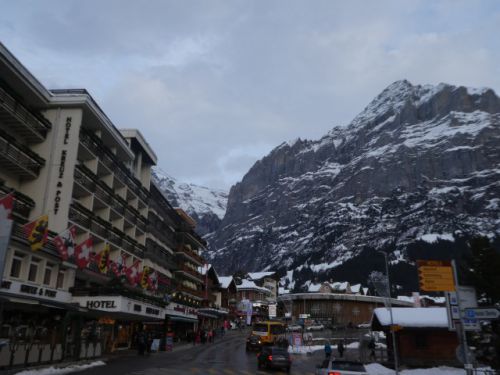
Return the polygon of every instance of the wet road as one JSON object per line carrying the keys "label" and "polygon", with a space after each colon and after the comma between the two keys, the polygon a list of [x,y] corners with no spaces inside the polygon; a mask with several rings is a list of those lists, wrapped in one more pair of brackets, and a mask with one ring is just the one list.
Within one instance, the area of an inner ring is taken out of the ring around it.
{"label": "wet road", "polygon": [[[246,334],[232,332],[222,339],[213,344],[208,344],[191,347],[183,348],[173,352],[162,352],[146,357],[131,355],[110,360],[107,365],[93,368],[78,373],[84,375],[108,375],[115,374],[142,375],[207,374],[213,375],[262,374],[285,374],[285,371],[273,370],[257,370],[256,352],[245,352],[245,342]],[[315,364],[320,363],[322,353],[318,352],[315,356],[299,355],[292,355],[292,363],[291,374],[314,374]]]}

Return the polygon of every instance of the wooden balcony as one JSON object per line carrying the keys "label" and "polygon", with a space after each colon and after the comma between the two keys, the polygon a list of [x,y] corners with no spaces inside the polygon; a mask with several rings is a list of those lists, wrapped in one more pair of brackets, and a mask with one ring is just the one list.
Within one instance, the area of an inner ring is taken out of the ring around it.
{"label": "wooden balcony", "polygon": [[204,264],[204,259],[192,250],[185,246],[180,245],[177,249],[177,254],[181,255],[187,258],[200,266]]}
{"label": "wooden balcony", "polygon": [[204,298],[204,294],[203,291],[199,290],[195,290],[181,285],[178,285],[175,290],[177,292],[179,292],[189,294],[198,298],[202,299]]}

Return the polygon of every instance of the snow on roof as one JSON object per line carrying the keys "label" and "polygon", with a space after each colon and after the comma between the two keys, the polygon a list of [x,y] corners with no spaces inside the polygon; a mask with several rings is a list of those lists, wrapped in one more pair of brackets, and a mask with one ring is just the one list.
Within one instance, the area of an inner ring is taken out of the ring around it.
{"label": "snow on roof", "polygon": [[[420,300],[425,299],[431,300],[438,304],[446,303],[445,302],[445,297],[438,297],[426,295],[421,295],[419,296]],[[403,301],[414,303],[414,297],[412,296],[397,296],[397,299]]]}
{"label": "snow on roof", "polygon": [[[448,320],[446,308],[392,308],[393,312],[393,320],[394,324],[404,327],[410,327],[417,328],[421,327],[448,328]],[[373,319],[376,317],[382,326],[390,326],[390,314],[389,309],[383,308],[375,308]]]}
{"label": "snow on roof", "polygon": [[364,296],[365,295],[367,295],[369,290],[369,288],[365,287],[363,288],[362,288]]}
{"label": "snow on roof", "polygon": [[308,287],[308,292],[319,292],[320,288],[321,288],[322,284],[310,284]]}
{"label": "snow on roof", "polygon": [[219,276],[219,280],[221,288],[227,289],[232,281],[233,281],[233,277],[231,276]]}
{"label": "snow on roof", "polygon": [[289,294],[290,292],[291,291],[283,287],[279,287],[279,292],[278,290],[279,295]]}
{"label": "snow on roof", "polygon": [[237,290],[246,289],[252,289],[261,291],[266,292],[271,292],[266,288],[257,286],[253,281],[246,279],[242,279],[241,282],[243,282],[239,285],[237,285]]}
{"label": "snow on roof", "polygon": [[271,276],[275,274],[275,272],[253,272],[247,274],[250,280],[259,280],[267,276]]}
{"label": "snow on roof", "polygon": [[355,284],[357,285],[352,285],[351,288],[351,292],[357,294],[361,292],[361,286],[362,288],[361,284]]}
{"label": "snow on roof", "polygon": [[332,284],[331,285],[332,289],[333,289],[336,291],[345,291],[348,289],[349,283],[347,282],[336,282]]}

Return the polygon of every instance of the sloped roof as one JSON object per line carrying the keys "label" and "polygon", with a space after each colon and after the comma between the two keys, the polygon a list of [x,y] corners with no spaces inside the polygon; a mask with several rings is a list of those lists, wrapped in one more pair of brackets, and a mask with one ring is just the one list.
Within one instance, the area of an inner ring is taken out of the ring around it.
{"label": "sloped roof", "polygon": [[257,290],[269,293],[271,292],[267,289],[263,287],[257,286],[253,281],[246,279],[242,279],[241,282],[243,282],[239,285],[237,285],[237,288],[238,290],[243,289],[250,289]]}
{"label": "sloped roof", "polygon": [[259,280],[267,276],[271,276],[275,274],[276,273],[271,271],[267,271],[265,272],[256,272],[248,273],[247,275],[250,280]]}
{"label": "sloped roof", "polygon": [[219,280],[221,288],[226,289],[227,289],[233,280],[234,280],[232,276],[219,276]]}

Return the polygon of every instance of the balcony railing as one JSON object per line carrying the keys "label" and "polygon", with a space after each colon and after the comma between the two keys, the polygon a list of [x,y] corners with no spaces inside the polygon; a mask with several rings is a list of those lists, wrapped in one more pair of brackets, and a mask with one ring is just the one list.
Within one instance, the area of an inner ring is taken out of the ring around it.
{"label": "balcony railing", "polygon": [[185,246],[179,246],[177,249],[177,253],[186,257],[193,261],[199,265],[203,265],[205,263],[204,262],[203,258],[196,253]]}
{"label": "balcony railing", "polygon": [[124,164],[113,155],[104,145],[100,139],[90,132],[82,128],[80,135],[80,140],[82,144],[90,150],[93,154],[97,156],[100,160],[108,169],[114,173],[115,177],[119,179],[122,183],[130,188],[143,202],[147,203],[150,195],[149,191],[144,188],[141,183]]}
{"label": "balcony railing", "polygon": [[45,160],[25,146],[20,144],[13,138],[2,131],[0,131],[0,157],[3,162],[4,168],[21,177],[26,178],[36,178],[39,174],[40,170],[45,164]]}
{"label": "balcony railing", "polygon": [[192,289],[181,285],[178,285],[175,290],[177,292],[185,293],[190,294],[193,296],[194,296],[198,297],[202,299],[204,298],[204,294],[203,291],[197,290]]}
{"label": "balcony railing", "polygon": [[196,278],[197,281],[203,282],[203,275],[189,267],[181,263],[178,263],[178,266],[176,272],[182,272],[186,273],[191,276],[195,278]]}
{"label": "balcony railing", "polygon": [[51,127],[50,122],[43,118],[36,116],[17,101],[0,86],[0,120],[7,125],[10,129],[14,129],[18,134],[22,136],[30,143],[41,142],[45,139],[48,131]]}
{"label": "balcony railing", "polygon": [[13,215],[25,220],[29,217],[31,209],[35,206],[35,202],[31,198],[4,185],[0,179],[0,197],[10,194],[14,194],[14,198]]}
{"label": "balcony railing", "polygon": [[130,252],[143,259],[145,247],[141,245],[136,241],[128,236],[117,228],[111,226],[111,224],[100,218],[77,202],[73,201],[70,207],[69,216],[71,221],[92,232],[100,236],[105,240],[110,242],[114,245]]}

